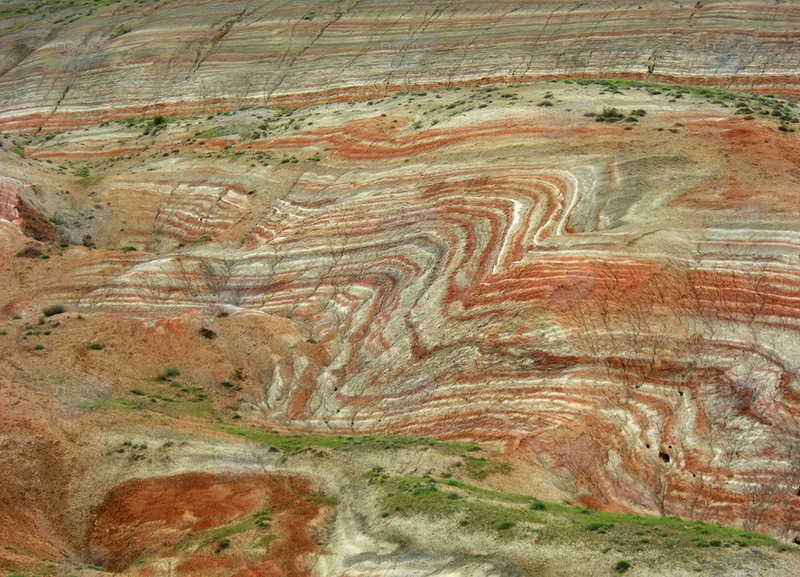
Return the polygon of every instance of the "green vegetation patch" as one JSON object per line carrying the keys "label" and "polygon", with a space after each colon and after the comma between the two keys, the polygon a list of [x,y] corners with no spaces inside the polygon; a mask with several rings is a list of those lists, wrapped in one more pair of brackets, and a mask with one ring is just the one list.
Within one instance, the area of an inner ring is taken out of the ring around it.
{"label": "green vegetation patch", "polygon": [[[744,115],[746,120],[752,120],[755,114],[771,118],[779,122],[779,129],[785,132],[795,131],[792,125],[800,123],[800,118],[796,112],[797,100],[788,98],[777,98],[772,95],[764,95],[713,87],[659,83],[615,78],[604,79],[568,79],[560,81],[567,84],[590,85],[598,85],[604,87],[604,93],[621,94],[630,89],[644,91],[652,95],[662,95],[670,102],[676,102],[687,96],[705,100],[709,103],[731,109],[733,114]],[[596,117],[596,121],[614,122],[624,118],[616,115],[602,114]],[[633,122],[644,116],[642,108],[632,112],[625,120]],[[611,111],[616,109],[606,109]]]}
{"label": "green vegetation patch", "polygon": [[221,526],[211,528],[197,533],[191,534],[172,548],[174,552],[190,549],[195,549],[207,546],[219,547],[221,543],[228,543],[222,547],[227,547],[230,543],[229,537],[233,535],[243,533],[255,527],[257,522],[256,518],[251,518]]}
{"label": "green vegetation patch", "polygon": [[451,479],[435,479],[431,476],[392,476],[377,467],[363,476],[368,483],[381,486],[383,493],[383,516],[422,516],[438,519],[451,519],[464,530],[487,532],[509,536],[521,531],[520,535],[534,532],[538,543],[558,546],[567,543],[598,551],[617,551],[621,556],[656,550],[672,555],[677,550],[687,552],[686,561],[707,556],[719,548],[719,555],[725,555],[725,549],[752,546],[769,547],[784,551],[785,545],[766,535],[671,517],[645,517],[628,514],[605,513],[564,504],[546,503],[533,497],[488,490]]}
{"label": "green vegetation patch", "polygon": [[507,462],[491,460],[485,457],[470,457],[465,457],[464,462],[466,469],[470,476],[476,479],[483,479],[492,474],[507,474],[511,472],[511,467]]}
{"label": "green vegetation patch", "polygon": [[226,425],[218,427],[227,433],[239,436],[255,442],[263,443],[271,447],[287,453],[294,453],[314,448],[363,448],[387,450],[411,446],[434,446],[439,443],[429,438],[388,435],[370,435],[356,436],[334,435],[313,435],[285,434],[267,431],[257,431]]}

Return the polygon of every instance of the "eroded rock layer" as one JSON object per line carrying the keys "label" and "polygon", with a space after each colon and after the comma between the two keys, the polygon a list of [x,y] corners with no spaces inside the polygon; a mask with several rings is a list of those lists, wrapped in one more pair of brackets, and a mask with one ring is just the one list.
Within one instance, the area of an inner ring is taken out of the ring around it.
{"label": "eroded rock layer", "polygon": [[[34,182],[51,194],[41,209],[56,214],[61,238],[95,248],[72,248],[60,274],[46,277],[31,294],[12,295],[4,307],[8,314],[36,312],[42,303],[62,302],[88,315],[118,315],[152,320],[175,341],[189,338],[183,320],[198,317],[221,338],[201,345],[223,361],[245,367],[261,420],[280,427],[341,433],[378,432],[506,442],[509,453],[547,468],[558,486],[594,507],[683,516],[789,532],[800,522],[798,293],[800,240],[796,216],[800,155],[796,136],[771,120],[733,115],[734,102],[708,104],[692,95],[667,108],[667,96],[634,89],[601,95],[601,87],[547,84],[513,88],[451,90],[352,104],[328,104],[292,111],[261,109],[204,119],[168,120],[155,137],[138,124],[115,123],[28,143],[24,160],[9,154],[5,164],[14,182]],[[258,316],[281,333],[226,349],[222,339]],[[638,122],[595,123],[600,104],[638,110]],[[5,210],[4,235],[20,244],[23,224],[13,211]],[[18,184],[9,198],[32,196],[30,186]]]}
{"label": "eroded rock layer", "polygon": [[612,0],[588,3],[562,2],[398,2],[350,0],[304,3],[229,1],[132,2],[120,0],[98,5],[89,2],[11,3],[2,11],[5,33],[0,30],[0,113],[3,127],[36,131],[52,131],[96,121],[148,113],[186,114],[264,104],[305,104],[360,95],[384,95],[400,89],[571,76],[615,76],[795,92],[798,88],[798,27],[800,12],[792,3],[766,1],[678,3],[660,0],[637,4]]}
{"label": "eroded rock layer", "polygon": [[[115,571],[123,571],[135,575],[151,575],[166,567],[174,575],[224,574],[242,577],[253,575],[298,576],[311,574],[306,558],[317,549],[314,538],[322,537],[320,504],[311,502],[312,488],[308,480],[295,477],[279,477],[249,472],[225,470],[212,473],[190,473],[173,476],[131,480],[116,487],[105,496],[87,535],[83,558]],[[175,551],[187,551],[176,563]],[[129,568],[137,559],[139,567]],[[145,556],[150,558],[148,564],[141,561]]]}

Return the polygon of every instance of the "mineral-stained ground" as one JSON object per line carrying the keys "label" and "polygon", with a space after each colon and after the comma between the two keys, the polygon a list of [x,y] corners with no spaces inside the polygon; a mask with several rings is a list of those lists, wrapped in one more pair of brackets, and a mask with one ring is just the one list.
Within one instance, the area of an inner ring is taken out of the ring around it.
{"label": "mineral-stained ground", "polygon": [[19,577],[94,576],[103,572],[144,577],[570,576],[645,575],[788,576],[800,570],[800,391],[800,105],[800,9],[792,2],[431,2],[347,2],[55,0],[3,3],[0,21],[0,573]]}

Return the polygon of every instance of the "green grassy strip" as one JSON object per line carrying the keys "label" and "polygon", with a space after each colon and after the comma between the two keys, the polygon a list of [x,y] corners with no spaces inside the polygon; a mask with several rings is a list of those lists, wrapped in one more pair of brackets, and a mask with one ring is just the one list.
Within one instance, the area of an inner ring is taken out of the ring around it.
{"label": "green grassy strip", "polygon": [[797,105],[796,99],[757,94],[748,92],[705,86],[660,83],[619,78],[592,79],[588,78],[571,78],[553,82],[582,85],[597,85],[607,87],[612,90],[622,88],[633,88],[645,90],[654,94],[663,94],[667,96],[681,96],[686,93],[697,97],[722,101],[729,101],[744,100],[755,101],[768,106]]}
{"label": "green grassy strip", "polygon": [[476,495],[493,499],[505,501],[510,503],[527,504],[533,503],[537,499],[527,496],[518,494],[501,492],[486,489],[454,480],[448,480],[444,484],[451,486],[467,491]]}
{"label": "green grassy strip", "polygon": [[[645,544],[667,548],[680,547],[700,548],[762,546],[785,550],[786,546],[770,536],[748,531],[680,519],[676,517],[647,517],[630,514],[608,513],[560,504],[543,502],[528,496],[485,489],[454,480],[440,481],[430,477],[390,476],[377,472],[365,476],[370,482],[385,485],[387,492],[384,502],[386,507],[385,515],[423,515],[431,517],[449,517],[459,521],[459,525],[473,529],[506,531],[519,523],[536,524],[543,542],[585,541],[633,548]],[[477,496],[478,500],[465,499],[462,495],[447,490],[450,486]]]}
{"label": "green grassy strip", "polygon": [[409,446],[447,446],[469,451],[475,449],[469,445],[460,445],[453,443],[442,444],[428,438],[392,435],[358,435],[354,436],[309,434],[305,435],[255,431],[229,425],[219,425],[218,428],[223,431],[253,441],[262,443],[285,452],[292,452],[314,447],[335,448],[341,447],[354,448],[361,446],[372,448],[376,447],[388,450]]}

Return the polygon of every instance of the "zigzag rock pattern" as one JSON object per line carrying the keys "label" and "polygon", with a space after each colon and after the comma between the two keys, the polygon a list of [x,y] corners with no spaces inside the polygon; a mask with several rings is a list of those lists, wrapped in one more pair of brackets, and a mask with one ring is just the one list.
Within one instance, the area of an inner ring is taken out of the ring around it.
{"label": "zigzag rock pattern", "polygon": [[[50,297],[74,303],[80,310],[156,318],[218,311],[286,318],[309,342],[281,361],[266,351],[258,373],[262,389],[257,404],[269,423],[334,432],[383,432],[505,442],[510,452],[541,463],[590,506],[736,522],[788,532],[800,520],[798,430],[798,235],[787,196],[775,203],[769,187],[792,187],[795,137],[708,112],[679,117],[682,133],[625,131],[622,126],[602,126],[577,114],[531,112],[417,131],[392,111],[401,104],[386,101],[386,116],[370,113],[339,125],[291,132],[264,140],[230,145],[253,156],[266,149],[299,156],[322,149],[323,162],[277,163],[245,178],[213,168],[216,161],[176,160],[157,170],[109,176],[102,187],[128,217],[126,238],[144,242],[150,251],[100,253],[85,260]],[[725,162],[722,151],[759,140],[764,151]],[[56,140],[29,151],[32,157],[71,153]],[[181,182],[170,181],[184,163],[192,162],[192,174]],[[776,160],[764,138],[778,140],[786,158]],[[774,169],[777,181],[757,184],[760,170]],[[738,189],[751,189],[748,204],[739,202]]]}
{"label": "zigzag rock pattern", "polygon": [[[62,240],[67,259],[47,259],[54,272],[4,298],[0,312],[36,317],[44,304],[63,303],[81,314],[145,320],[167,333],[187,319],[280,328],[248,345],[248,371],[257,389],[251,404],[262,423],[281,429],[338,433],[394,433],[504,443],[507,453],[545,468],[559,488],[592,507],[733,523],[784,534],[800,529],[800,236],[797,214],[800,167],[796,104],[771,95],[744,95],[657,85],[571,83],[507,84],[543,78],[617,76],[688,81],[789,93],[798,90],[797,10],[791,3],[649,2],[641,7],[614,2],[458,3],[435,4],[355,1],[308,5],[187,0],[137,7],[121,1],[96,9],[90,26],[78,17],[52,32],[58,10],[42,22],[0,35],[4,73],[0,78],[0,124],[12,134],[0,153],[0,236],[16,249],[30,237]],[[3,268],[18,263],[3,251]]]}

